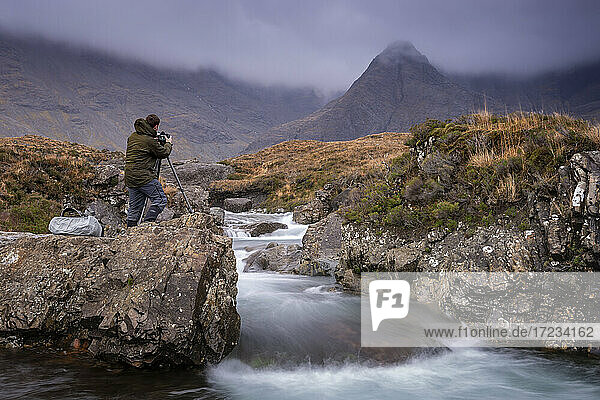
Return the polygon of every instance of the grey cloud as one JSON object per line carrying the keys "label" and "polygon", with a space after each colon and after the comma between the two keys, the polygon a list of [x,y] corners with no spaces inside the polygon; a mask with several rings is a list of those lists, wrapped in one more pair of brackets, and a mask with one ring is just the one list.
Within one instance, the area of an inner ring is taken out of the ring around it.
{"label": "grey cloud", "polygon": [[0,13],[0,26],[8,30],[39,35],[53,39],[105,50],[123,56],[137,58],[156,65],[192,69],[207,65],[239,78],[271,84],[308,85],[331,91],[347,88],[365,68],[372,58],[394,40],[409,40],[436,65],[451,72],[490,72],[527,73],[565,67],[600,57],[600,1],[511,0],[495,1],[471,0],[372,1],[340,0],[318,1],[235,0],[217,1],[161,1],[155,0],[133,1],[113,0],[97,1],[61,0],[53,1],[3,0]]}

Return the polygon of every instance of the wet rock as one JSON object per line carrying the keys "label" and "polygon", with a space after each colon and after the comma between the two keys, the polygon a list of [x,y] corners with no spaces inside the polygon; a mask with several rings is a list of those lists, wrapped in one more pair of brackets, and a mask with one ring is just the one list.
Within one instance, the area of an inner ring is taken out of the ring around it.
{"label": "wet rock", "polygon": [[288,227],[287,225],[279,222],[259,222],[261,223],[250,224],[245,227],[250,230],[249,231],[250,236],[257,237],[269,233],[273,232],[280,229],[287,229]]}
{"label": "wet rock", "polygon": [[302,258],[298,269],[298,273],[306,275],[332,275],[339,261],[339,256],[342,245],[342,241],[341,228],[343,217],[336,213],[332,213],[323,220],[308,227],[307,231],[302,240]]}
{"label": "wet rock", "polygon": [[209,215],[197,213],[161,223],[142,224],[114,238],[47,236],[29,236],[0,240],[0,301],[0,343],[16,343],[20,345],[50,345],[56,347],[68,347],[77,340],[78,346],[100,359],[140,367],[199,365],[218,362],[232,350],[239,337],[240,321],[235,305],[237,276],[231,242],[214,223]]}
{"label": "wet rock", "polygon": [[223,208],[228,211],[237,213],[242,212],[250,211],[252,207],[252,200],[245,198],[229,198],[224,200],[223,204]]}
{"label": "wet rock", "polygon": [[301,246],[295,244],[291,245],[271,243],[263,250],[259,250],[248,257],[244,268],[244,272],[255,272],[264,270],[288,273],[293,273],[297,271],[301,256]]}

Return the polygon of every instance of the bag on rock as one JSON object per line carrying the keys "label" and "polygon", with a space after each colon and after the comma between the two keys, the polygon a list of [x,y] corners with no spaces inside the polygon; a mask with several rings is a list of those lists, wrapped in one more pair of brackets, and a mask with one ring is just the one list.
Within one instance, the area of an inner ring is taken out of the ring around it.
{"label": "bag on rock", "polygon": [[[60,217],[54,217],[50,222],[48,228],[50,232],[54,234],[71,235],[94,236],[102,236],[103,228],[97,219],[93,216],[84,216],[78,211],[72,208],[65,208],[62,212]],[[73,217],[66,217],[64,212],[71,211],[75,212],[79,216]]]}

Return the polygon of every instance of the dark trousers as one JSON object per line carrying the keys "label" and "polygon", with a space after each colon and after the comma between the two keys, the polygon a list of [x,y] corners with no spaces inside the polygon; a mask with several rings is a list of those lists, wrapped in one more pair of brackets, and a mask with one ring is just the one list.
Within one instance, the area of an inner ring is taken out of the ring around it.
{"label": "dark trousers", "polygon": [[128,187],[129,195],[129,206],[127,218],[127,226],[136,226],[138,222],[147,198],[151,201],[151,205],[145,215],[144,222],[148,221],[153,222],[167,205],[167,199],[160,182],[156,179],[155,179],[140,187]]}

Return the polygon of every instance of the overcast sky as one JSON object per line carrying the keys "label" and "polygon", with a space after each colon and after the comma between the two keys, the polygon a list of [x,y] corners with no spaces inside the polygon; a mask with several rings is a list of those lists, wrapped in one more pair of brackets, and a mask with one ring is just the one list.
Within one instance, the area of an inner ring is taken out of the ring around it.
{"label": "overcast sky", "polygon": [[600,58],[600,0],[414,0],[410,1],[362,0],[260,0],[174,1],[140,0],[136,1],[116,0],[89,1],[79,0],[0,0],[0,28],[34,34],[109,51],[121,55],[138,58],[157,65],[190,68],[210,66],[235,77],[270,84],[307,85],[330,91],[346,89],[362,72],[371,60],[389,43],[396,40],[409,40],[437,66],[452,72],[495,72],[526,73],[563,67]]}

